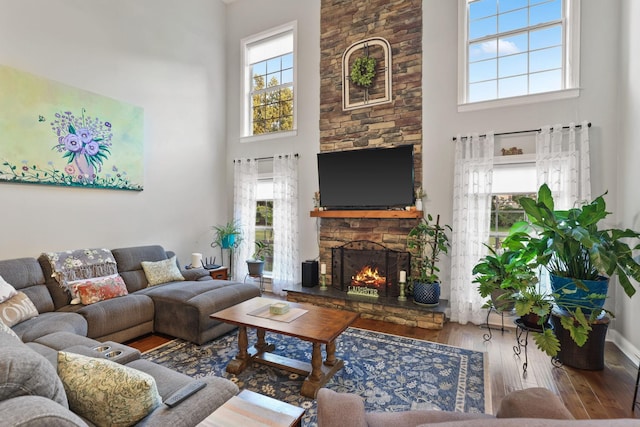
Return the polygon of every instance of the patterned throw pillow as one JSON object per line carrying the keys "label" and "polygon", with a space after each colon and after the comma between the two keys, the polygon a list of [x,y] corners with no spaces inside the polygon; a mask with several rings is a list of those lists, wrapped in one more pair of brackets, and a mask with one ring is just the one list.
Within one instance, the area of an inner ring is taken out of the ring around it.
{"label": "patterned throw pillow", "polygon": [[0,304],[0,319],[6,326],[10,327],[29,319],[38,316],[38,312],[36,307],[24,292],[17,292],[17,294],[8,300]]}
{"label": "patterned throw pillow", "polygon": [[84,280],[75,281],[69,283],[71,292],[82,304],[86,305],[128,294],[126,286],[121,276],[116,274],[114,275]]}
{"label": "patterned throw pillow", "polygon": [[20,341],[21,341],[17,334],[13,331],[10,327],[6,326],[4,322],[0,321],[0,332],[6,333],[9,335],[14,337]]}
{"label": "patterned throw pillow", "polygon": [[108,360],[93,358],[77,354],[59,351],[58,356],[58,374],[66,391],[70,409],[98,426],[127,426],[134,425],[162,403],[154,378],[150,375]]}
{"label": "patterned throw pillow", "polygon": [[8,283],[0,276],[0,303],[4,302],[16,295],[17,293],[16,289],[11,285]]}
{"label": "patterned throw pillow", "polygon": [[153,286],[174,281],[183,281],[185,280],[177,266],[176,261],[176,257],[175,255],[169,259],[156,262],[141,262],[141,264],[150,287]]}

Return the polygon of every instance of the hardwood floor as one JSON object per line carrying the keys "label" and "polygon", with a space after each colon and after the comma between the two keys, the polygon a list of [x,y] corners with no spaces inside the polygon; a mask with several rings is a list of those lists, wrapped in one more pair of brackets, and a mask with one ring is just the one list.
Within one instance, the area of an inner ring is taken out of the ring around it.
{"label": "hardwood floor", "polygon": [[[502,398],[511,391],[532,387],[545,387],[559,395],[573,415],[578,419],[640,418],[640,408],[631,411],[637,368],[614,344],[607,343],[605,353],[605,368],[601,371],[591,371],[579,370],[568,367],[554,367],[547,356],[536,348],[534,343],[530,340],[528,348],[528,371],[523,375],[522,364],[524,360],[524,353],[519,357],[514,355],[515,333],[514,328],[509,328],[503,333],[494,329],[492,340],[484,342],[483,336],[488,330],[469,324],[446,323],[443,329],[439,331],[414,328],[366,319],[358,319],[354,325],[359,328],[437,342],[485,352],[488,356],[488,366],[491,388],[492,411],[496,411]],[[172,339],[157,335],[152,335],[127,343],[141,351],[147,351]]]}

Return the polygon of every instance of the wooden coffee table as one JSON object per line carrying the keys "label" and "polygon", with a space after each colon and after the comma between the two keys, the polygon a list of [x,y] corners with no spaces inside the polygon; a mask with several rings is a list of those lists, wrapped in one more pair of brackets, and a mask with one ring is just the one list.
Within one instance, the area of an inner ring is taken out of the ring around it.
{"label": "wooden coffee table", "polygon": [[[307,376],[302,385],[301,395],[315,399],[316,392],[339,370],[343,367],[343,361],[335,357],[335,339],[359,317],[358,313],[303,304],[287,302],[290,308],[289,313],[282,315],[269,315],[269,305],[283,301],[260,297],[249,300],[210,315],[211,318],[238,326],[238,354],[227,365],[227,372],[237,374],[243,371],[251,361],[258,362]],[[287,335],[312,343],[312,356],[311,363],[295,360],[270,353],[276,346],[265,341],[265,331]],[[257,333],[257,342],[249,348],[248,343],[247,328],[255,328]],[[322,361],[321,345],[326,345],[326,360]]]}

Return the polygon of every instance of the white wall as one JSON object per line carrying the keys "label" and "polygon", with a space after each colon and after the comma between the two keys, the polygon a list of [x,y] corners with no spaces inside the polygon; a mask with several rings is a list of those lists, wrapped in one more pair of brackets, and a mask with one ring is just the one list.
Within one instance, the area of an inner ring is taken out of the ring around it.
{"label": "white wall", "polygon": [[211,226],[226,219],[225,135],[226,129],[224,46],[225,30],[225,5],[219,0],[174,1],[170,0],[20,0],[0,0],[0,63],[43,77],[139,106],[144,109],[144,191],[138,192],[12,184],[0,183],[1,216],[0,225],[0,259],[24,256],[38,256],[42,251],[73,249],[84,247],[118,247],[148,244],[159,244],[176,251],[183,262],[188,263],[191,251],[214,254],[209,245],[212,238]]}
{"label": "white wall", "polygon": [[[227,89],[228,93],[227,152],[228,180],[232,182],[232,161],[236,158],[247,158],[266,157],[282,153],[299,153],[299,218],[300,256],[301,260],[318,258],[318,246],[316,236],[316,220],[309,217],[309,211],[313,209],[312,197],[318,186],[316,154],[319,150],[319,96],[320,82],[319,77],[320,47],[320,0],[278,0],[277,2],[260,0],[237,0],[227,6]],[[297,136],[240,143],[241,79],[242,74],[241,39],[254,35],[292,21],[297,21],[298,34],[297,43],[298,54],[297,61]],[[233,191],[230,185],[227,196],[229,203],[228,216],[232,216]]]}
{"label": "white wall", "polygon": [[[634,0],[623,0],[620,17],[621,30],[619,68],[620,88],[619,86],[620,108],[615,111],[621,129],[619,148],[616,153],[616,164],[619,169],[619,196],[616,210],[619,214],[620,225],[640,231],[640,197],[638,197],[638,182],[640,182],[640,169],[637,164],[640,159],[640,130],[636,128],[640,114],[640,83],[638,79],[640,71],[640,3]],[[620,336],[618,344],[636,361],[640,344],[640,330],[637,326],[640,318],[640,294],[636,294],[632,299],[621,297],[616,302],[616,329]]]}

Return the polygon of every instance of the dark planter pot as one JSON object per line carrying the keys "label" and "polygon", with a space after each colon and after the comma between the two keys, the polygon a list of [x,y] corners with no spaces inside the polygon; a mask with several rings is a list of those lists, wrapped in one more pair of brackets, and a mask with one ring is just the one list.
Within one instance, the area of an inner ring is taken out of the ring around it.
{"label": "dark planter pot", "polygon": [[436,282],[434,283],[426,283],[414,282],[413,287],[413,292],[414,302],[417,304],[427,306],[436,306],[439,304],[440,290],[440,284]]}
{"label": "dark planter pot", "polygon": [[[588,316],[595,310],[601,311],[605,303],[605,299],[587,299],[588,294],[599,294],[606,295],[608,291],[609,279],[601,276],[600,280],[580,280],[590,290],[586,291],[577,287],[575,283],[575,279],[557,276],[550,273],[550,281],[553,292],[559,296],[556,300],[557,305],[564,310],[571,311],[575,305],[581,306],[585,315]],[[572,291],[567,294],[565,291]]]}
{"label": "dark planter pot", "polygon": [[491,294],[491,300],[494,308],[499,312],[509,312],[513,310],[515,306],[515,300],[512,298],[502,296],[508,294],[512,294],[514,291],[503,289],[495,289]]}
{"label": "dark planter pot", "polygon": [[540,329],[545,324],[548,322],[548,315],[544,317],[541,322],[541,317],[535,313],[529,313],[520,317],[521,320],[524,325],[530,328],[536,329]]}
{"label": "dark planter pot", "polygon": [[605,365],[604,362],[605,340],[609,322],[609,318],[605,316],[600,318],[595,322],[591,324],[592,328],[585,344],[581,348],[576,344],[571,337],[570,332],[563,327],[561,321],[562,314],[554,312],[551,319],[555,334],[560,342],[560,350],[555,358],[563,364],[574,368],[586,370],[603,370]]}
{"label": "dark planter pot", "polygon": [[247,260],[248,273],[249,275],[254,277],[258,277],[262,276],[265,262],[261,260]]}

